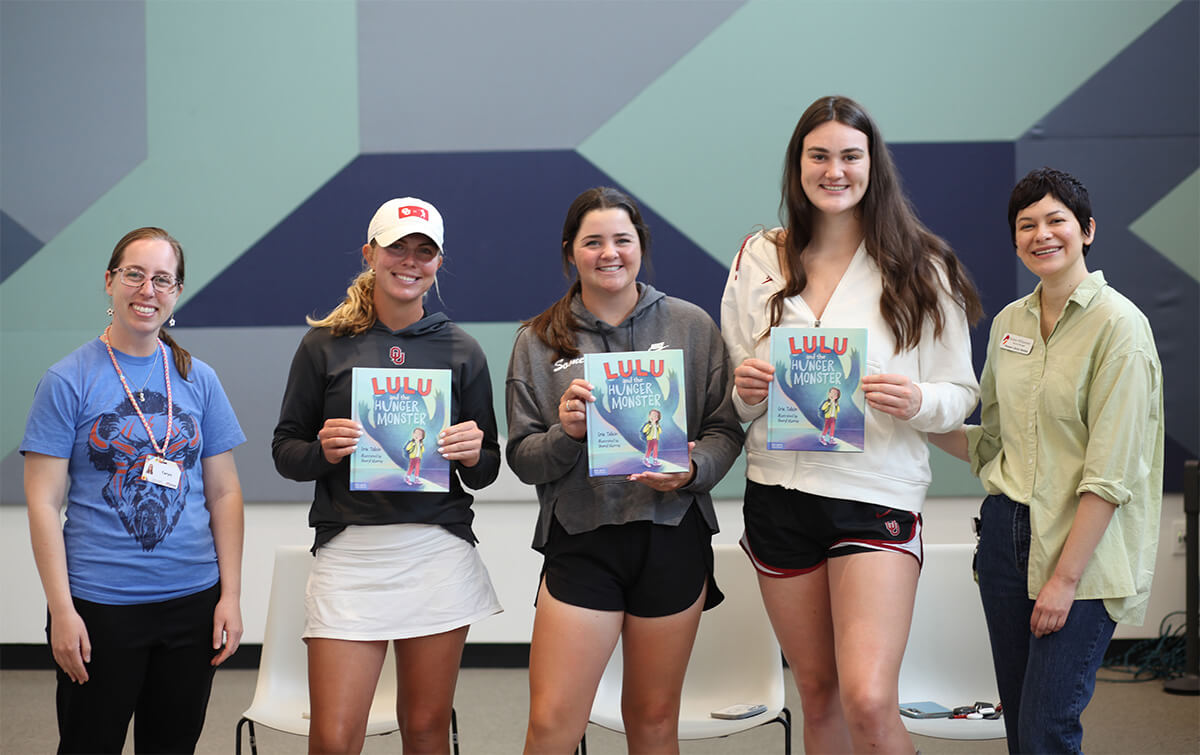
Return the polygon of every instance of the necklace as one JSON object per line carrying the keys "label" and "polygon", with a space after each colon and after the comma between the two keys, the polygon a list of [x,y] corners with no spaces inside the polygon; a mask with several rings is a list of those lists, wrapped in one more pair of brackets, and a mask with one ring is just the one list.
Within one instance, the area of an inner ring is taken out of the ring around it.
{"label": "necklace", "polygon": [[138,400],[141,404],[145,402],[145,397],[144,393],[149,381],[154,373],[156,365],[152,364],[149,369],[146,378],[143,382],[142,387],[138,390],[137,395]]}
{"label": "necklace", "polygon": [[161,354],[167,398],[167,417],[166,428],[162,448],[157,442],[151,425],[144,415],[138,403],[133,400],[133,394],[115,356],[108,335],[109,331],[107,327],[101,340],[104,344],[121,383],[138,417],[146,431],[153,448],[162,458],[166,459],[166,448],[171,436],[173,417],[173,399],[165,344],[159,339],[158,346]]}
{"label": "necklace", "polygon": [[[136,393],[138,402],[144,403],[146,399],[144,393],[147,386],[155,371],[155,366],[152,364],[149,369],[146,377],[140,389]],[[110,328],[106,328],[100,339],[111,351],[108,333]],[[123,379],[124,377],[118,367],[118,372]]]}

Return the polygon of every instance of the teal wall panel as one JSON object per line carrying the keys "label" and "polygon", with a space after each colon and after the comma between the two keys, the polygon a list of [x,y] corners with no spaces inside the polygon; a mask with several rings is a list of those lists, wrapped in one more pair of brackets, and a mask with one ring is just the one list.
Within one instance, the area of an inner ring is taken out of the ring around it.
{"label": "teal wall panel", "polygon": [[733,16],[582,144],[579,150],[603,170],[618,177],[715,258],[727,264],[732,249],[754,225],[776,223],[783,150],[801,111],[818,96],[843,93],[866,105],[891,143],[1014,140],[1173,7],[1174,3],[1138,0],[1062,2],[992,0],[927,2],[788,0],[755,0]]}
{"label": "teal wall panel", "polygon": [[355,7],[351,1],[291,4],[287,14],[274,2],[216,3],[149,3],[146,13],[148,156],[0,285],[3,367],[0,395],[0,453],[10,453],[19,443],[24,415],[37,379],[50,364],[104,328],[103,269],[113,245],[127,230],[144,225],[162,225],[180,239],[188,253],[188,271],[183,300],[206,283],[357,153]]}

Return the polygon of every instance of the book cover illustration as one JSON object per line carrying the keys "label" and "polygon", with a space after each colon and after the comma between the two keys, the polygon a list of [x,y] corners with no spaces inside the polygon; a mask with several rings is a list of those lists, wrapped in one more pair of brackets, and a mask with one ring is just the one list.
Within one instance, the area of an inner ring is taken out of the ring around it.
{"label": "book cover illustration", "polygon": [[625,475],[648,471],[670,473],[690,471],[690,460],[688,451],[686,405],[682,398],[684,379],[683,351],[679,350],[624,352],[585,355],[584,378],[594,386],[593,394],[596,400],[587,406],[587,437],[589,476]]}
{"label": "book cover illustration", "polygon": [[351,457],[350,490],[434,492],[448,492],[450,462],[437,453],[437,436],[449,426],[450,369],[371,368],[354,367],[352,371],[352,418],[361,424],[364,433]]}
{"label": "book cover illustration", "polygon": [[776,327],[770,333],[770,360],[775,368],[775,377],[768,392],[767,449],[772,450],[862,452],[865,447],[865,396],[860,384],[867,343],[867,331],[863,328],[798,328]]}

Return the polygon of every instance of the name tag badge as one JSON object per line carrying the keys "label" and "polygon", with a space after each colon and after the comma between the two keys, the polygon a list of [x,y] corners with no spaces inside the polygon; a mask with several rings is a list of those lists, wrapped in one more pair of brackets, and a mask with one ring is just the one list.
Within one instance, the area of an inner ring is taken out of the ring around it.
{"label": "name tag badge", "polygon": [[159,485],[173,489],[177,489],[179,485],[181,476],[181,470],[178,464],[169,460],[159,457],[148,457],[144,465],[141,479]]}
{"label": "name tag badge", "polygon": [[1001,349],[1016,353],[1023,355],[1027,355],[1031,353],[1034,343],[1033,339],[1026,337],[1010,333],[1005,333],[999,345]]}

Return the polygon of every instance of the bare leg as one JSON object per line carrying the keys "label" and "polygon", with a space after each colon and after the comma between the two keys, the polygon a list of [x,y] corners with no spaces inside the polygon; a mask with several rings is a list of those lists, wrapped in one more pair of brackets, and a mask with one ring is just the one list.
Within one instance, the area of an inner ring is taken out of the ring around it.
{"label": "bare leg", "polygon": [[550,595],[543,582],[539,593],[532,638],[529,672],[530,684],[530,714],[524,753],[573,753],[584,734],[597,686],[614,648],[624,620],[624,612],[585,609],[558,601]]}
{"label": "bare leg", "polygon": [[463,650],[469,627],[465,626],[439,634],[394,641],[397,664],[397,713],[405,755],[413,755],[419,753],[450,753],[449,733],[454,694]]}
{"label": "bare leg", "polygon": [[644,618],[626,615],[623,631],[624,669],[622,693],[622,714],[630,753],[679,753],[678,731],[681,691],[705,600],[705,588],[695,603],[683,611],[666,617]]}
{"label": "bare leg", "polygon": [[829,570],[828,562],[805,574],[786,578],[757,577],[767,612],[800,693],[803,712],[804,751],[820,753],[849,753],[853,751],[839,692],[838,669],[835,657],[833,620],[830,605]]}
{"label": "bare leg", "polygon": [[855,752],[914,753],[912,741],[901,721],[898,711],[898,676],[911,622],[919,569],[917,561],[908,554],[876,551],[835,558],[829,561],[829,580],[838,672],[842,702]]}
{"label": "bare leg", "polygon": [[386,652],[386,641],[353,641],[317,638],[309,638],[308,643],[308,669],[311,716],[309,743],[309,753],[349,753],[362,751],[369,712]]}

